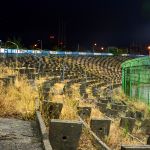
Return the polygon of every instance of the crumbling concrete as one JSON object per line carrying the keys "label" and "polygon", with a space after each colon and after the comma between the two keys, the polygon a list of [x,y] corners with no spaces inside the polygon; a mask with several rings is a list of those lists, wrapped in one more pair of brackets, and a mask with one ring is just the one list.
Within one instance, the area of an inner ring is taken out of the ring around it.
{"label": "crumbling concrete", "polygon": [[122,145],[121,148],[121,150],[150,150],[150,146],[146,145],[140,145],[136,146],[134,145],[130,146],[126,145]]}
{"label": "crumbling concrete", "polygon": [[57,103],[45,101],[43,101],[42,108],[43,114],[44,112],[47,116],[48,114],[48,118],[53,119],[59,119],[61,113],[62,107],[63,109],[63,104],[61,103]]}
{"label": "crumbling concrete", "polygon": [[87,119],[90,118],[91,112],[91,107],[77,107],[78,111],[78,115],[83,119]]}
{"label": "crumbling concrete", "polygon": [[97,104],[96,102],[96,105],[102,113],[105,113],[106,112],[107,104],[106,103],[102,103],[98,102]]}
{"label": "crumbling concrete", "polygon": [[126,105],[121,105],[115,104],[111,104],[111,108],[115,110],[122,111],[126,111],[127,107]]}
{"label": "crumbling concrete", "polygon": [[115,118],[119,116],[119,112],[116,110],[110,109],[106,109],[106,116],[110,117]]}
{"label": "crumbling concrete", "polygon": [[145,134],[150,135],[150,119],[144,119],[146,120],[142,121],[141,128]]}
{"label": "crumbling concrete", "polygon": [[134,128],[136,119],[135,118],[127,117],[121,117],[120,124],[121,127],[126,129],[128,132],[132,132],[133,128]]}
{"label": "crumbling concrete", "polygon": [[101,138],[105,138],[104,137],[109,135],[110,128],[111,120],[105,119],[91,119],[90,123],[90,127],[93,132],[101,139]]}
{"label": "crumbling concrete", "polygon": [[37,131],[35,130],[37,129],[36,122],[32,121],[25,121],[17,119],[11,118],[12,119],[4,118],[0,118],[0,150],[35,150],[43,150],[43,148],[40,136],[39,136]]}
{"label": "crumbling concrete", "polygon": [[78,143],[80,139],[80,137],[82,130],[82,123],[79,121],[71,121],[65,120],[53,119],[50,121],[49,130],[49,137],[51,145],[54,150],[76,150],[78,146]]}

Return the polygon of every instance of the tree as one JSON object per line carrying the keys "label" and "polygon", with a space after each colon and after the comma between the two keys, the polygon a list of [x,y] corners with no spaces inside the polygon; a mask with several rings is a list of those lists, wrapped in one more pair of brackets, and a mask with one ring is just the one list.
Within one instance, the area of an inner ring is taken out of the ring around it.
{"label": "tree", "polygon": [[[18,45],[18,48],[21,49],[26,49],[22,43],[22,42],[21,38],[19,38],[13,37],[12,39],[8,38],[8,39],[5,43],[5,47],[4,45],[5,48],[16,49],[17,47],[15,46]],[[16,44],[17,45],[15,45],[7,41],[10,41]]]}

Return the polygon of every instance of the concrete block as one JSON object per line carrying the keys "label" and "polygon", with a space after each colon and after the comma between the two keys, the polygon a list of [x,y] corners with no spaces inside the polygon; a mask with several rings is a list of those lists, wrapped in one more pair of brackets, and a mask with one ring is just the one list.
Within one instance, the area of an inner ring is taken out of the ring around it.
{"label": "concrete block", "polygon": [[26,74],[30,74],[35,72],[35,68],[26,68],[25,71]]}
{"label": "concrete block", "polygon": [[135,114],[135,118],[138,120],[142,120],[144,117],[144,113],[139,111],[136,111]]}
{"label": "concrete block", "polygon": [[112,101],[112,97],[106,97],[106,99],[109,99],[107,100]]}
{"label": "concrete block", "polygon": [[130,146],[126,145],[122,145],[121,148],[121,150],[150,150],[150,146],[146,145],[139,145],[135,146],[135,145]]}
{"label": "concrete block", "polygon": [[115,104],[111,104],[111,108],[115,110],[122,111],[126,111],[127,107],[126,105],[121,105]]}
{"label": "concrete block", "polygon": [[42,108],[43,113],[47,114],[48,115],[50,119],[58,119],[60,116],[63,105],[62,103],[56,103],[45,101],[43,101]]}
{"label": "concrete block", "polygon": [[40,112],[38,111],[36,111],[36,119],[37,123],[40,133],[43,145],[44,149],[45,150],[52,150],[51,144],[50,144],[48,132],[46,128],[46,126],[43,119],[42,120],[42,116]]}
{"label": "concrete block", "polygon": [[98,102],[97,104],[96,102],[96,104],[101,112],[104,113],[106,112],[107,104]]}
{"label": "concrete block", "polygon": [[39,78],[39,74],[37,73],[30,73],[28,74],[27,75],[28,79],[33,79],[36,80],[34,79]]}
{"label": "concrete block", "polygon": [[150,119],[146,119],[142,121],[141,128],[145,134],[150,135]]}
{"label": "concrete block", "polygon": [[93,132],[101,139],[101,138],[105,138],[104,137],[109,135],[110,128],[111,120],[105,119],[91,119],[90,123],[90,127]]}
{"label": "concrete block", "polygon": [[1,82],[3,86],[7,86],[11,83],[11,79],[7,77],[2,77],[1,79],[0,77],[0,82]]}
{"label": "concrete block", "polygon": [[91,107],[77,107],[78,111],[78,115],[83,119],[87,119],[90,118],[91,112]]}
{"label": "concrete block", "polygon": [[50,96],[49,98],[49,92],[42,92],[43,99],[45,100],[49,100]]}
{"label": "concrete block", "polygon": [[114,104],[118,105],[122,105],[122,102],[116,102],[115,100]]}
{"label": "concrete block", "polygon": [[16,76],[14,75],[10,75],[6,77],[10,78],[11,85],[12,84],[16,83],[15,82]]}
{"label": "concrete block", "polygon": [[42,88],[43,92],[49,92],[50,91],[50,87],[46,87]]}
{"label": "concrete block", "polygon": [[147,140],[147,145],[150,145],[150,135]]}
{"label": "concrete block", "polygon": [[20,73],[18,74],[25,74],[25,72],[26,68],[24,67],[20,68],[14,69]]}
{"label": "concrete block", "polygon": [[134,128],[136,119],[135,118],[127,117],[121,117],[120,124],[121,127],[126,129],[128,132],[132,132],[133,128]]}
{"label": "concrete block", "polygon": [[100,102],[103,103],[107,104],[109,101],[110,100],[102,99],[101,98]]}
{"label": "concrete block", "polygon": [[88,98],[88,94],[86,93],[85,92],[83,98],[86,99]]}
{"label": "concrete block", "polygon": [[126,117],[136,118],[135,117],[135,112],[134,112],[130,110],[126,112]]}
{"label": "concrete block", "polygon": [[49,137],[51,145],[54,150],[75,150],[77,149],[80,138],[80,136],[82,132],[82,123],[79,121],[71,121],[65,120],[53,119],[50,121],[49,128]]}
{"label": "concrete block", "polygon": [[106,116],[115,118],[119,116],[119,112],[116,110],[110,109],[106,109]]}

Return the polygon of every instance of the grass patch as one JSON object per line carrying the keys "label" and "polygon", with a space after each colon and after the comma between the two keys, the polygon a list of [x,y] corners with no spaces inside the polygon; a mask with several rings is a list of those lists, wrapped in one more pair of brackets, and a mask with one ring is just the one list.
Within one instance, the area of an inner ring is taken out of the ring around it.
{"label": "grass patch", "polygon": [[18,117],[24,119],[32,119],[34,118],[35,110],[35,97],[39,96],[38,95],[36,91],[34,91],[25,78],[20,78],[22,79],[17,79],[16,78],[14,86],[13,84],[6,87],[1,86],[0,89],[1,93],[0,94],[0,117]]}
{"label": "grass patch", "polygon": [[14,70],[9,68],[10,67],[5,67],[1,65],[0,66],[0,78],[5,77],[7,76],[16,74],[16,70],[15,72]]}

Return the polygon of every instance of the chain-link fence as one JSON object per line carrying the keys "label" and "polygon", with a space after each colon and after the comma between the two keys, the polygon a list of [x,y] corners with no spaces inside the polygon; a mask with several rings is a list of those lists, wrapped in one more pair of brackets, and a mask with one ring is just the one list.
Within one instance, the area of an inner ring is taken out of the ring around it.
{"label": "chain-link fence", "polygon": [[136,98],[150,105],[150,57],[141,57],[143,58],[139,58],[127,61],[122,64],[122,87],[125,94],[133,98]]}

